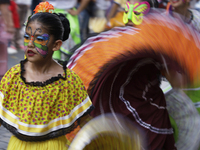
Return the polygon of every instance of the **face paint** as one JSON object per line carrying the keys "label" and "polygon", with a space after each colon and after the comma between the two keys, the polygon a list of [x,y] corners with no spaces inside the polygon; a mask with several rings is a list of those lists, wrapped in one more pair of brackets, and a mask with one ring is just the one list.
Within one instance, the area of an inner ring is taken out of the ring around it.
{"label": "face paint", "polygon": [[48,53],[48,49],[47,45],[49,41],[49,35],[48,34],[44,34],[40,36],[37,36],[35,40],[34,39],[34,44],[36,48],[36,49],[44,58]]}
{"label": "face paint", "polygon": [[28,44],[30,41],[30,36],[29,35],[25,33],[24,38],[24,51],[28,50],[27,49]]}
{"label": "face paint", "polygon": [[134,4],[130,4],[128,1],[126,4],[125,12],[123,16],[123,21],[126,25],[128,22],[128,20],[130,20],[136,25],[137,25],[141,24],[143,20],[143,16],[149,12],[150,8],[150,7],[149,3],[145,1],[146,2],[135,2]]}
{"label": "face paint", "polygon": [[37,31],[41,32],[42,30],[38,28],[38,30],[37,28],[33,35],[32,34],[32,29],[30,28],[27,29],[30,30],[31,30],[31,36],[26,33],[25,32],[24,38],[24,42],[25,50],[26,50],[29,43],[29,42],[33,42],[34,45],[38,53],[44,57],[46,57],[46,56],[48,53],[48,45],[47,47],[49,40],[50,36],[49,35],[45,33],[46,34],[39,35],[34,38],[35,34]]}

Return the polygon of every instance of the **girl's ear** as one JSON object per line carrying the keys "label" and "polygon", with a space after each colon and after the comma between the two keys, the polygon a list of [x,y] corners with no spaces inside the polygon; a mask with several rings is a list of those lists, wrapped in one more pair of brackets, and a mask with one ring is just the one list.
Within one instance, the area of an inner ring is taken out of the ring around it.
{"label": "girl's ear", "polygon": [[56,40],[55,42],[52,50],[55,51],[59,50],[62,44],[62,40]]}

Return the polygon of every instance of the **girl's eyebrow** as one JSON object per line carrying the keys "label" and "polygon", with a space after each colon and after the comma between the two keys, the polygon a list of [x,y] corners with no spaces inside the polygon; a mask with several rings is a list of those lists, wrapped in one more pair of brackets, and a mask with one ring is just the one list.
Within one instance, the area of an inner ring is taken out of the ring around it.
{"label": "girl's eyebrow", "polygon": [[36,35],[32,35],[35,36],[42,36],[42,34],[34,34]]}
{"label": "girl's eyebrow", "polygon": [[25,32],[25,34],[30,35],[29,33]]}
{"label": "girl's eyebrow", "polygon": [[38,33],[37,35],[37,33],[34,35],[32,36],[40,36],[45,37],[49,37],[49,35],[45,33],[43,34]]}

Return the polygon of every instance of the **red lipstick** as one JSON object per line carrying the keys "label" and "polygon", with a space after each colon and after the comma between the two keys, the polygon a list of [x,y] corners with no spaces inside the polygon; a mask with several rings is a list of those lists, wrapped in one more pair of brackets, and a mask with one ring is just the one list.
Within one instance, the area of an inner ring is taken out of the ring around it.
{"label": "red lipstick", "polygon": [[27,55],[30,57],[34,56],[36,53],[35,53],[31,50],[27,50]]}

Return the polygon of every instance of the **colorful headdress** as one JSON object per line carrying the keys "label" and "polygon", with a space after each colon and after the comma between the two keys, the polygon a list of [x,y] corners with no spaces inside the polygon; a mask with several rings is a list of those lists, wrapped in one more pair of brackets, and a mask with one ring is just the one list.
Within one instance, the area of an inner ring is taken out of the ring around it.
{"label": "colorful headdress", "polygon": [[50,4],[48,3],[50,2],[42,2],[38,4],[34,10],[35,14],[41,12],[46,12],[53,13],[54,11],[54,6]]}
{"label": "colorful headdress", "polygon": [[143,16],[148,13],[150,9],[150,5],[149,3],[145,1],[146,2],[135,2],[134,4],[130,4],[128,1],[126,4],[125,12],[123,16],[123,21],[125,24],[129,22],[127,21],[130,20],[136,25],[137,25],[141,24],[143,20]]}
{"label": "colorful headdress", "polygon": [[[54,6],[52,5],[48,2],[40,2],[36,7],[34,10],[34,14],[41,12],[45,12],[52,13],[54,12]],[[31,14],[28,18],[28,20],[23,24],[26,25],[28,21],[32,15]]]}

